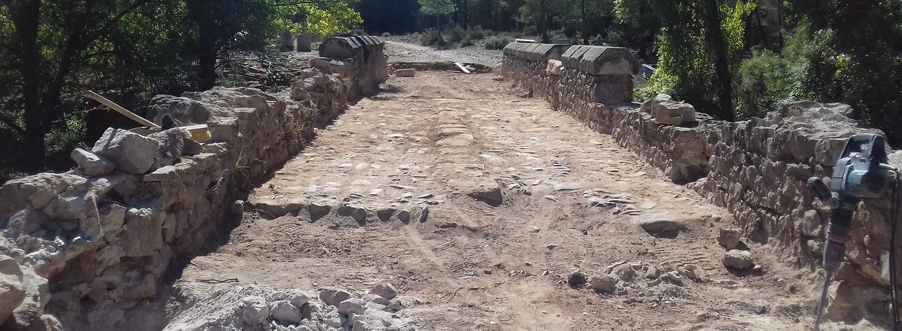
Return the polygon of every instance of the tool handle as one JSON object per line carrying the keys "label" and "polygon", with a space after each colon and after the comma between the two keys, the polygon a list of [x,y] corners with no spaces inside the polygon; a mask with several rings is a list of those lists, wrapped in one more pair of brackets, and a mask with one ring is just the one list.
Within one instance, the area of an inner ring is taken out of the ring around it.
{"label": "tool handle", "polygon": [[86,92],[86,97],[90,98],[99,102],[129,118],[145,126],[159,129],[160,127],[152,122],[145,119],[137,115],[113,102],[107,99],[92,91]]}

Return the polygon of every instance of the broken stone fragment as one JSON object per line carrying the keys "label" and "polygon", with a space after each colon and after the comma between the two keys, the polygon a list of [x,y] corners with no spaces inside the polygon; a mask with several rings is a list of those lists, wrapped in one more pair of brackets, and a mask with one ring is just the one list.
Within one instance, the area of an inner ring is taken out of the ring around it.
{"label": "broken stone fragment", "polygon": [[93,176],[103,176],[112,172],[115,168],[115,164],[110,160],[104,157],[98,156],[93,153],[79,148],[77,148],[70,153],[70,157],[81,167],[86,175]]}
{"label": "broken stone fragment", "polygon": [[238,312],[238,314],[242,321],[248,325],[254,327],[258,326],[264,323],[271,313],[267,306],[266,301],[263,297],[257,296],[249,296],[242,299],[242,305]]}
{"label": "broken stone fragment", "polygon": [[179,178],[176,167],[171,165],[167,165],[156,170],[148,174],[143,176],[143,181],[148,182],[173,182],[178,180]]}
{"label": "broken stone fragment", "polygon": [[652,214],[636,216],[637,223],[646,231],[650,234],[658,236],[674,236],[685,227],[682,224],[674,220],[672,215],[664,213],[660,214]]}
{"label": "broken stone fragment", "polygon": [[412,68],[407,68],[409,69],[399,69],[395,70],[395,76],[398,77],[414,77],[415,75],[416,70]]}
{"label": "broken stone fragment", "polygon": [[184,148],[185,133],[179,128],[173,128],[171,129],[151,134],[148,137],[157,141],[159,146],[158,152],[154,156],[157,161],[157,167],[161,167],[170,165],[181,156]]}
{"label": "broken stone fragment", "polygon": [[723,228],[719,230],[719,234],[717,238],[718,243],[729,251],[735,248],[739,245],[742,235],[742,230],[738,228]]}
{"label": "broken stone fragment", "polygon": [[696,121],[696,112],[693,106],[687,103],[681,102],[665,102],[656,104],[652,109],[652,115],[658,124],[669,125],[682,125],[694,122]]}
{"label": "broken stone fragment", "polygon": [[591,287],[596,291],[609,293],[615,290],[618,279],[608,274],[602,274],[591,277],[590,282]]}
{"label": "broken stone fragment", "polygon": [[160,145],[156,140],[133,133],[128,131],[115,128],[108,128],[101,137],[95,144],[91,151],[97,155],[108,158],[114,162],[117,168],[125,172],[133,174],[143,174],[147,172],[154,163],[154,156],[160,151]]}
{"label": "broken stone fragment", "polygon": [[271,313],[272,317],[281,322],[285,324],[295,324],[300,323],[303,317],[298,307],[297,307],[286,300],[278,300],[280,301],[273,302],[270,308]]}
{"label": "broken stone fragment", "polygon": [[13,312],[25,299],[26,293],[22,283],[23,274],[18,263],[12,258],[5,255],[0,255],[0,324],[8,318]]}
{"label": "broken stone fragment", "polygon": [[338,307],[341,302],[351,298],[351,294],[345,291],[336,289],[325,289],[320,292],[319,296],[320,300],[329,305],[333,306]]}
{"label": "broken stone fragment", "polygon": [[366,304],[363,300],[355,298],[350,298],[341,302],[338,307],[338,313],[344,315],[356,314],[357,315],[363,315],[366,309],[364,306]]}
{"label": "broken stone fragment", "polygon": [[397,291],[394,286],[388,283],[383,283],[377,285],[369,291],[369,294],[374,294],[391,301],[393,299],[397,296]]}
{"label": "broken stone fragment", "polygon": [[747,251],[734,249],[724,253],[723,260],[723,264],[728,267],[736,268],[741,270],[750,268],[753,264],[751,253]]}

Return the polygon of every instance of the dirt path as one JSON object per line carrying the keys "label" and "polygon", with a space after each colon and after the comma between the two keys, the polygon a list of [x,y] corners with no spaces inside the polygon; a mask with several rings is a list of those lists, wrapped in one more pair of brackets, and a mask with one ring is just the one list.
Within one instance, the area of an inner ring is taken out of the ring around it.
{"label": "dirt path", "polygon": [[481,46],[474,46],[444,50],[437,50],[430,47],[398,41],[390,40],[386,39],[386,53],[389,57],[389,62],[449,62],[476,63],[494,67],[499,66],[502,59],[502,50],[488,50]]}
{"label": "dirt path", "polygon": [[[333,125],[319,132],[316,141],[252,194],[250,201],[267,204],[333,206],[325,217],[303,211],[272,219],[264,213],[248,212],[228,243],[215,253],[194,259],[179,283],[206,283],[220,281],[309,289],[336,286],[361,291],[379,282],[392,282],[402,294],[420,299],[402,312],[421,330],[803,330],[811,326],[817,288],[814,270],[790,270],[762,247],[750,247],[760,270],[741,273],[728,271],[720,262],[723,252],[714,239],[718,229],[732,223],[726,211],[705,203],[696,193],[667,181],[664,176],[615,144],[609,137],[592,131],[565,114],[551,111],[545,102],[530,98],[491,75],[468,75],[440,72],[418,72],[415,78],[390,78],[390,91],[357,103]],[[635,223],[648,214],[665,214],[687,227],[674,238],[653,237]],[[579,283],[574,289],[568,282],[576,271],[590,277],[609,269],[623,279],[614,293],[597,293]],[[367,210],[366,220],[340,215],[342,202]],[[651,269],[672,270],[677,279],[645,277]],[[499,187],[504,203],[492,207],[494,187]],[[410,221],[399,220],[400,211],[410,211]],[[692,280],[690,269],[701,279]]]}

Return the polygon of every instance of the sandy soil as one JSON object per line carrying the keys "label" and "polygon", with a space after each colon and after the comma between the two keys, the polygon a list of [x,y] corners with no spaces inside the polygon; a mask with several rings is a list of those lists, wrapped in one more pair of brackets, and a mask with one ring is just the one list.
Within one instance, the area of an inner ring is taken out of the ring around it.
{"label": "sandy soil", "polygon": [[[214,253],[195,258],[178,283],[218,283],[263,284],[280,288],[316,289],[335,286],[361,291],[379,282],[391,282],[401,294],[421,299],[402,313],[420,330],[802,330],[811,328],[821,274],[816,270],[794,270],[764,247],[749,244],[758,270],[730,271],[720,263],[724,251],[714,239],[719,229],[733,223],[727,211],[708,204],[693,191],[671,183],[660,173],[617,145],[608,136],[593,132],[567,115],[552,111],[544,101],[531,99],[496,76],[440,72],[418,72],[414,78],[391,78],[385,91],[374,98],[361,100],[327,129],[319,131],[315,143],[252,193],[250,201],[266,203],[339,204],[343,201],[364,207],[369,214],[363,222],[332,212],[314,220],[307,211],[275,218],[250,209],[228,243]],[[638,274],[629,281],[622,281],[614,293],[597,293],[588,286],[568,283],[575,272],[589,277],[623,261]],[[686,227],[674,238],[653,237],[635,223],[647,214],[667,214]],[[652,268],[694,269],[700,281],[681,276],[682,285],[645,278],[646,271]],[[494,183],[502,189],[503,203],[495,207],[466,194]],[[394,208],[394,215],[383,221],[375,212]],[[411,211],[411,220],[405,223],[395,216],[402,210]],[[607,207],[593,206],[589,199],[603,199],[614,204]],[[838,330],[845,326],[831,324],[823,329]],[[423,206],[428,207],[428,215],[421,217]],[[860,324],[853,329],[871,329]]]}

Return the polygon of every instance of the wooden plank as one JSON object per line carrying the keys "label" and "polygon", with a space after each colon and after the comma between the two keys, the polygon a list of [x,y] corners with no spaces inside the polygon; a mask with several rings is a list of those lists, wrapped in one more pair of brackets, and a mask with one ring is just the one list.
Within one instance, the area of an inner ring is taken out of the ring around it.
{"label": "wooden plank", "polygon": [[86,96],[99,102],[129,118],[145,126],[159,129],[159,126],[133,113],[113,102],[103,97],[92,91],[87,91]]}
{"label": "wooden plank", "polygon": [[472,73],[467,69],[460,63],[455,62],[455,65],[462,71],[467,74],[468,74]]}

